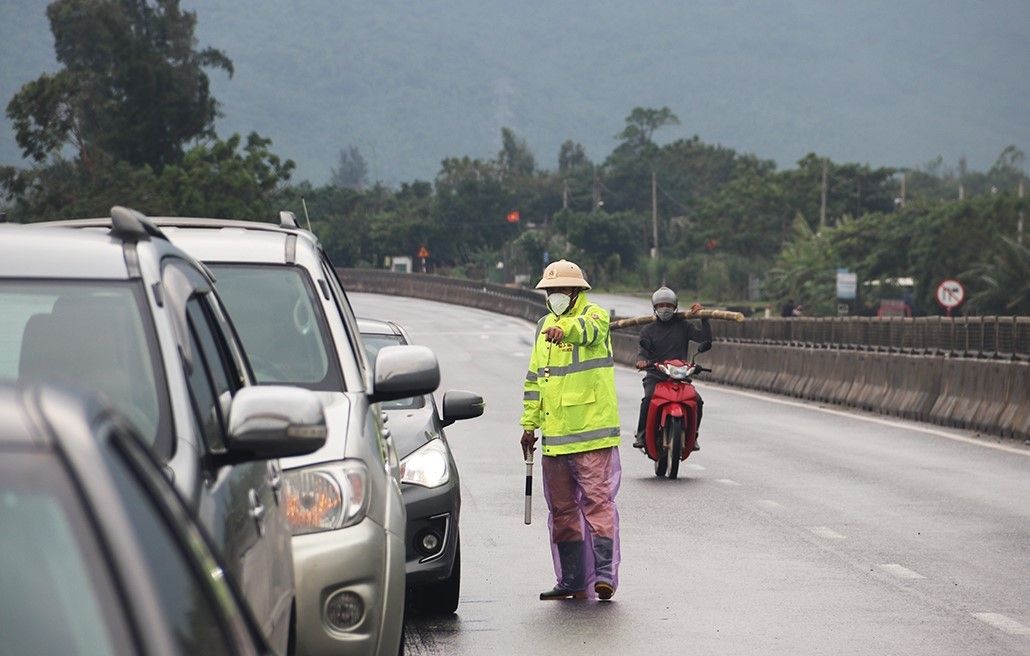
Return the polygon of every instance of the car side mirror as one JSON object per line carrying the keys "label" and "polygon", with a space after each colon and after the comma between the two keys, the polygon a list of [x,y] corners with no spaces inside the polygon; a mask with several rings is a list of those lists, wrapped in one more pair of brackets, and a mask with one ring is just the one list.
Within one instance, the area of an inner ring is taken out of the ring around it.
{"label": "car side mirror", "polygon": [[273,459],[310,454],[325,445],[327,430],[322,403],[314,392],[302,388],[283,386],[249,386],[239,390],[233,398],[228,412],[227,449],[226,459],[233,462]]}
{"label": "car side mirror", "polygon": [[712,347],[712,341],[707,341],[700,344],[697,350],[698,354],[709,351]]}
{"label": "car side mirror", "polygon": [[374,366],[373,389],[369,395],[370,401],[374,403],[399,399],[431,393],[439,387],[440,377],[439,366],[435,355],[428,347],[413,345],[396,345],[384,347],[378,352]]}
{"label": "car side mirror", "polygon": [[474,418],[483,415],[485,408],[485,402],[481,396],[467,391],[453,390],[444,393],[442,405],[443,411],[441,419],[443,426],[448,426],[459,420]]}

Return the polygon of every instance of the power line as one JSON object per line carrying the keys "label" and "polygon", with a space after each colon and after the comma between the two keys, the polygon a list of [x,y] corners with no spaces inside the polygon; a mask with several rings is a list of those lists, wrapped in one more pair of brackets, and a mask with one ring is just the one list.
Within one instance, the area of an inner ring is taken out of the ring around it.
{"label": "power line", "polygon": [[658,190],[669,200],[678,206],[683,210],[689,212],[690,208],[686,205],[669,194],[661,185],[657,185]]}

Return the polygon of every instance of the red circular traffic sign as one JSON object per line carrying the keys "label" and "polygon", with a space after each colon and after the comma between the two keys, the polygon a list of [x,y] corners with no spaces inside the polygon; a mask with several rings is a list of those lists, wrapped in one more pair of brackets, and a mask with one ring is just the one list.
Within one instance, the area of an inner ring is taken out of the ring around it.
{"label": "red circular traffic sign", "polygon": [[935,296],[939,305],[949,310],[958,306],[964,302],[966,293],[964,287],[959,281],[952,279],[945,279],[937,285]]}

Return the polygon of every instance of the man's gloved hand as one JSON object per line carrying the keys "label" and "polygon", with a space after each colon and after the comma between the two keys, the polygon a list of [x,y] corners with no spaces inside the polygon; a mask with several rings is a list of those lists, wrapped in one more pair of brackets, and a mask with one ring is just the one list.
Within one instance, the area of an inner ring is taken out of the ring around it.
{"label": "man's gloved hand", "polygon": [[637,360],[635,363],[635,367],[640,370],[644,369],[648,366],[648,362],[645,360]]}
{"label": "man's gloved hand", "polygon": [[553,343],[559,343],[565,335],[564,331],[559,326],[553,326],[544,331],[543,332],[546,340]]}
{"label": "man's gloved hand", "polygon": [[521,445],[524,459],[532,452],[535,451],[535,443],[538,439],[535,434],[535,431],[529,430],[524,430],[521,439]]}

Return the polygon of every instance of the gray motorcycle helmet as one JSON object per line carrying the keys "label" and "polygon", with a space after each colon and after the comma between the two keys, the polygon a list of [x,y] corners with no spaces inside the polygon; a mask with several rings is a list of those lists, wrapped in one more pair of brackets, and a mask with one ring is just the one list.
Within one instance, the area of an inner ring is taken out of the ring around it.
{"label": "gray motorcycle helmet", "polygon": [[667,287],[663,286],[654,292],[652,296],[652,308],[660,303],[671,303],[674,307],[678,307],[678,300],[675,292]]}

